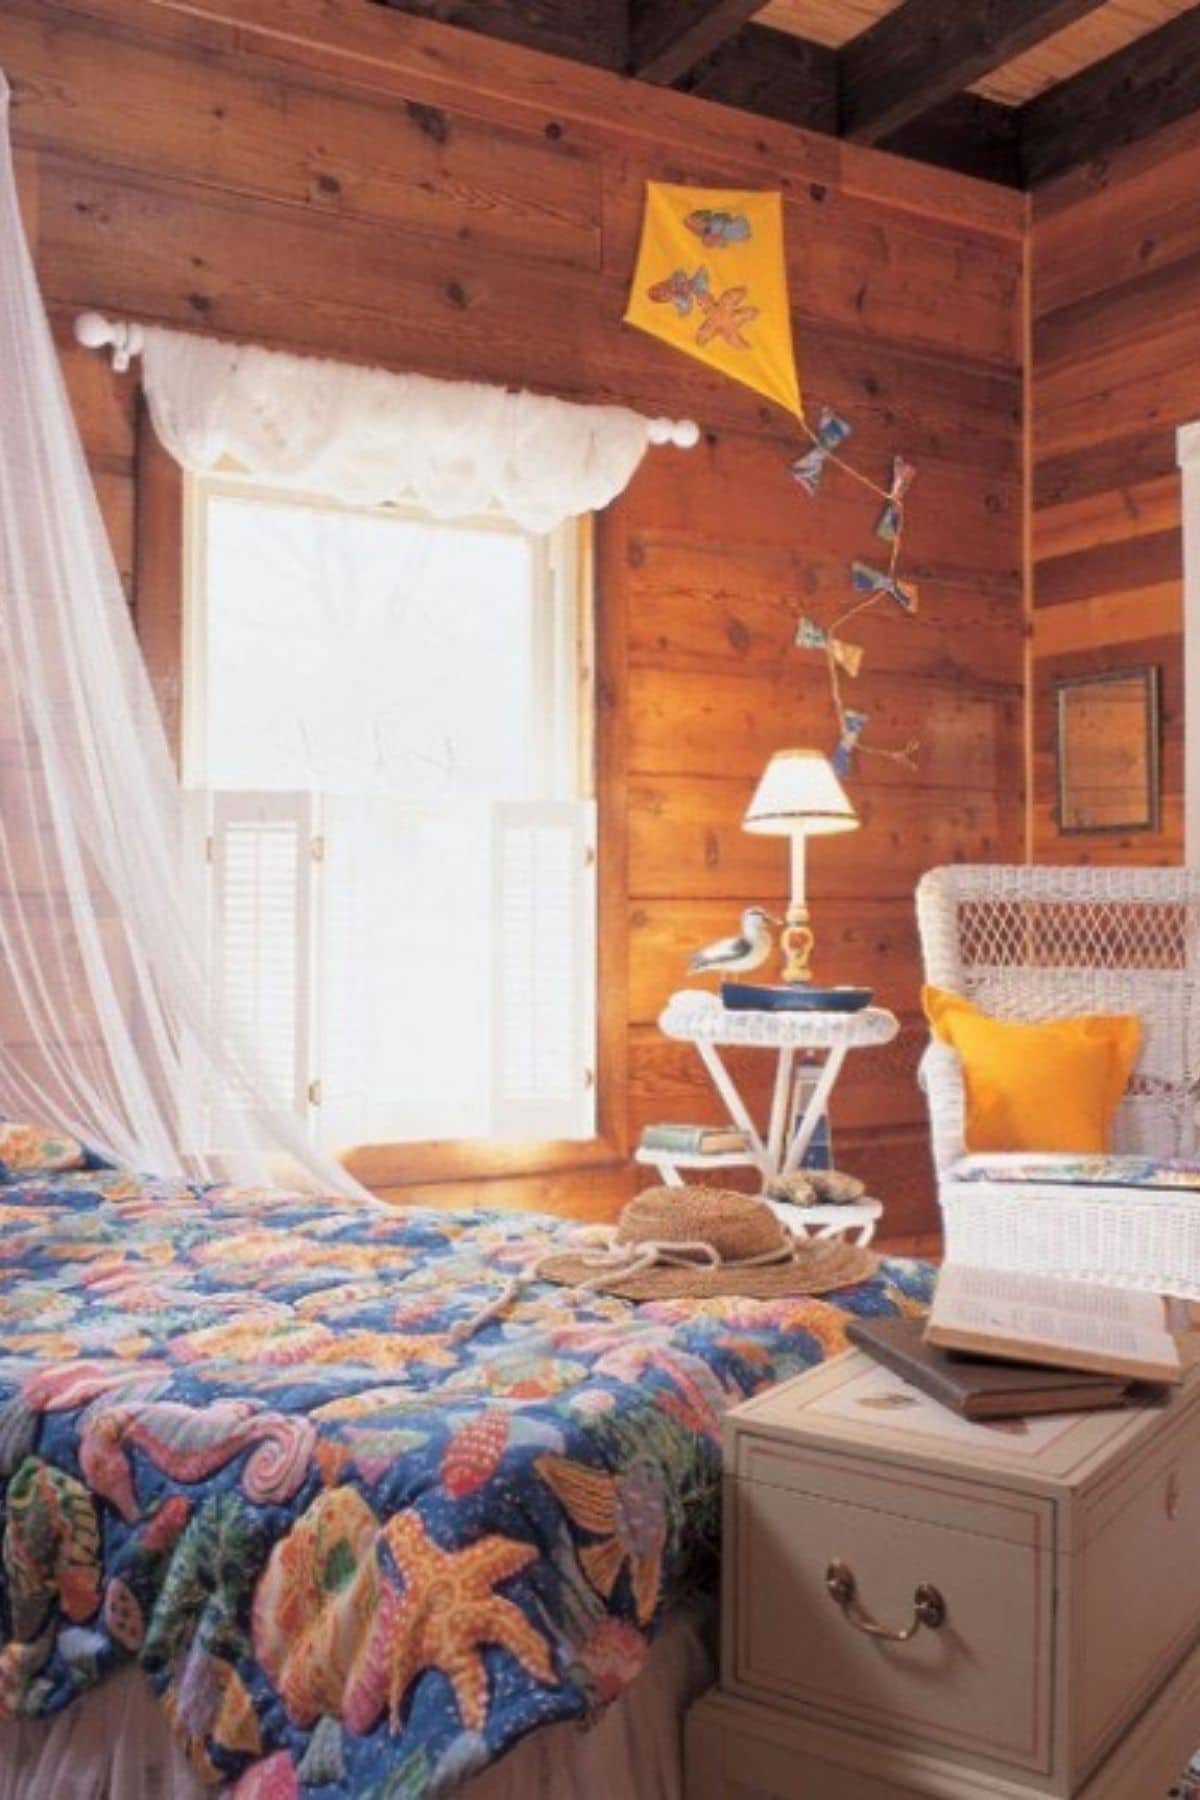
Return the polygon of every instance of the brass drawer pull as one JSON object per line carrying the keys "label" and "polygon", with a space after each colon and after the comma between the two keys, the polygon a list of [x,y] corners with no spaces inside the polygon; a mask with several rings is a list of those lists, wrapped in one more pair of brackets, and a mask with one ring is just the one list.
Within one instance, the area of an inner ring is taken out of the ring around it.
{"label": "brass drawer pull", "polygon": [[901,1643],[910,1641],[923,1625],[930,1630],[938,1630],[946,1619],[946,1604],[939,1590],[930,1583],[921,1583],[914,1592],[914,1616],[911,1624],[904,1628],[893,1628],[878,1624],[859,1602],[856,1578],[847,1564],[837,1559],[829,1565],[826,1572],[826,1590],[854,1627],[870,1636],[890,1642]]}

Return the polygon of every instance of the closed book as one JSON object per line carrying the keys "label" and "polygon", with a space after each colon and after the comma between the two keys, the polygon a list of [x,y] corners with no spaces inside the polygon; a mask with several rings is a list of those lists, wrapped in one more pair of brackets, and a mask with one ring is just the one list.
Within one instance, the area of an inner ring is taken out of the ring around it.
{"label": "closed book", "polygon": [[643,1129],[640,1140],[641,1148],[685,1154],[707,1154],[734,1153],[745,1149],[747,1145],[745,1133],[733,1127],[719,1127],[690,1124],[651,1124]]}
{"label": "closed book", "polygon": [[853,1343],[914,1386],[968,1420],[979,1421],[1036,1414],[1092,1410],[1125,1404],[1131,1397],[1131,1382],[1102,1375],[1064,1373],[1060,1370],[961,1359],[924,1341],[924,1321],[913,1318],[864,1318],[850,1321],[846,1333]]}

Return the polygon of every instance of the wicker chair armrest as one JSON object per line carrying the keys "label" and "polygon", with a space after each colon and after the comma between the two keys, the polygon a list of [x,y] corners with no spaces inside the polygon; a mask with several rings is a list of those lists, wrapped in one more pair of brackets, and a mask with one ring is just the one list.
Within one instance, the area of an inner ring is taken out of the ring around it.
{"label": "wicker chair armrest", "polygon": [[933,1157],[936,1171],[941,1178],[965,1155],[965,1087],[960,1057],[949,1045],[933,1040],[923,1054],[919,1067],[920,1084],[927,1097],[929,1108]]}

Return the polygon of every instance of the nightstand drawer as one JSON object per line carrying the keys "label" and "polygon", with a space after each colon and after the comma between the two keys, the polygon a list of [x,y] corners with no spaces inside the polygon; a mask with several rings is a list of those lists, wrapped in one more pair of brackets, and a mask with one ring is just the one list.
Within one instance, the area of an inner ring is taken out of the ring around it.
{"label": "nightstand drawer", "polygon": [[[1050,1770],[1053,1642],[1053,1510],[1044,1499],[978,1488],[927,1472],[875,1471],[842,1459],[748,1436],[726,1488],[732,1562],[727,1568],[727,1603],[732,1613],[724,1680],[729,1688],[760,1700],[869,1729],[909,1745],[942,1747],[1028,1771]],[[912,1625],[917,1592],[930,1583],[946,1606],[942,1624],[922,1624],[907,1642],[886,1641],[861,1629],[867,1618],[894,1630]],[[853,1577],[854,1599],[844,1608],[829,1594],[826,1577],[836,1562]]]}

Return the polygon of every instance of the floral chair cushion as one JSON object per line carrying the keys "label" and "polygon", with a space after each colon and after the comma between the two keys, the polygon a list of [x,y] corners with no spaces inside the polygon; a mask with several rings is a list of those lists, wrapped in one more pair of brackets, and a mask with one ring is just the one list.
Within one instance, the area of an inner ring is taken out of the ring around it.
{"label": "floral chair cushion", "polygon": [[1160,1158],[1138,1155],[1100,1154],[1086,1155],[1016,1152],[991,1152],[965,1155],[953,1167],[950,1178],[956,1182],[981,1182],[1046,1185],[1067,1185],[1200,1191],[1200,1158]]}

